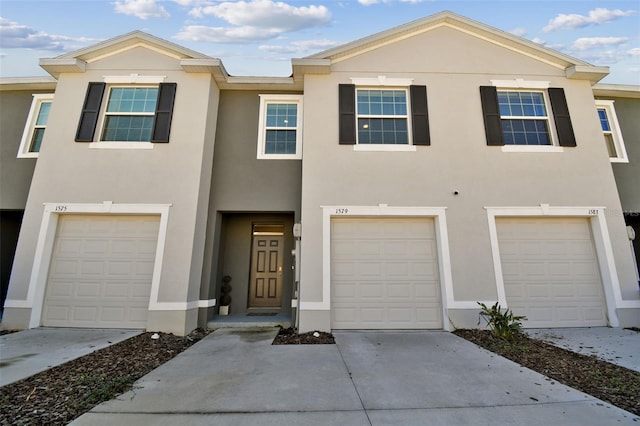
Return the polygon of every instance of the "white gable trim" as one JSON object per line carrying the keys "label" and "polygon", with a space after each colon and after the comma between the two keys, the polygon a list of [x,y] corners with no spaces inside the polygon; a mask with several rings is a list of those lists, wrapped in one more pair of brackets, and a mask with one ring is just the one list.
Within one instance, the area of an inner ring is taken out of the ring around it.
{"label": "white gable trim", "polygon": [[[336,52],[335,55],[343,55],[331,59],[334,64],[342,61],[371,51],[424,33],[442,27],[451,28],[485,41],[531,58],[544,63],[561,70],[565,70],[568,66],[545,58],[540,55],[537,55],[499,41],[495,38],[493,38],[479,34],[479,32],[466,29],[458,25],[455,25],[448,22],[441,22],[436,24],[427,26],[423,28],[397,35],[384,41],[375,42],[367,47],[356,48],[351,53],[341,52]],[[539,49],[544,49],[541,45]]]}
{"label": "white gable trim", "polygon": [[139,42],[134,44],[130,45],[114,50],[112,50],[107,53],[90,58],[86,59],[85,63],[90,63],[98,61],[114,55],[117,55],[133,49],[135,48],[142,47],[178,60],[182,59],[184,57],[157,46],[155,46],[145,42]]}

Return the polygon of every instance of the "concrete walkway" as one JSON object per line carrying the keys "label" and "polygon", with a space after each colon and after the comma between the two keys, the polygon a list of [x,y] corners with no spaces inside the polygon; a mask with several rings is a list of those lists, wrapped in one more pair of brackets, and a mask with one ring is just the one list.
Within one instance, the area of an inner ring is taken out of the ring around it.
{"label": "concrete walkway", "polygon": [[36,328],[0,336],[0,386],[6,385],[43,371],[51,367],[59,365],[142,333],[138,330],[86,329],[56,328]]}
{"label": "concrete walkway", "polygon": [[513,424],[524,425],[556,424],[569,425],[637,424],[638,417],[556,382],[478,347],[448,332],[335,332],[337,345],[271,346],[276,330],[222,330],[215,332],[137,382],[133,390],[95,408],[75,421],[76,425],[176,425],[253,425],[333,425],[462,424],[485,425]]}
{"label": "concrete walkway", "polygon": [[595,356],[608,362],[640,372],[640,332],[619,328],[595,327],[589,328],[567,328],[545,329],[526,329],[527,334],[532,337],[552,344],[561,348],[589,356]]}

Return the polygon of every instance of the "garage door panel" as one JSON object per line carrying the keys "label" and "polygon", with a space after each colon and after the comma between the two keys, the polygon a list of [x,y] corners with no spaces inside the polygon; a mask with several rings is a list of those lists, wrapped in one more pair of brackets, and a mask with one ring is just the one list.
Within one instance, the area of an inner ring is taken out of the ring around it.
{"label": "garage door panel", "polygon": [[525,327],[555,327],[598,326],[607,325],[604,297],[595,249],[592,238],[588,219],[582,218],[501,218],[496,221],[506,298],[509,308],[517,315],[526,315],[528,320],[524,322]]}
{"label": "garage door panel", "polygon": [[145,328],[159,227],[159,216],[76,215],[60,217],[54,247],[45,297],[43,313],[43,325],[49,326],[111,328]]}
{"label": "garage door panel", "polygon": [[332,222],[331,270],[332,300],[332,329],[379,329],[442,328],[440,292],[438,276],[433,220],[427,219],[341,219]]}

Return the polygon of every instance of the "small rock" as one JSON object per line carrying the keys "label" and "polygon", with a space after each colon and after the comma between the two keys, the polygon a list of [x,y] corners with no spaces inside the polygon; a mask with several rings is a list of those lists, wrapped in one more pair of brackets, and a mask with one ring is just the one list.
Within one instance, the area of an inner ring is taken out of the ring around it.
{"label": "small rock", "polygon": [[319,332],[315,332],[314,331],[313,336],[317,338],[320,337],[320,333]]}
{"label": "small rock", "polygon": [[151,337],[151,339],[156,340],[160,338],[160,335],[158,333],[154,333]]}

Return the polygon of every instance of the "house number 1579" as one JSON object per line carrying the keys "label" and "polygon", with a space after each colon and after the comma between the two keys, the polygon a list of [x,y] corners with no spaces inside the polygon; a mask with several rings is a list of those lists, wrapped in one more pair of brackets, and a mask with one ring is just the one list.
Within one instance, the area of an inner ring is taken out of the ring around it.
{"label": "house number 1579", "polygon": [[335,214],[338,215],[343,215],[348,214],[348,209],[346,208],[336,208],[335,210]]}

